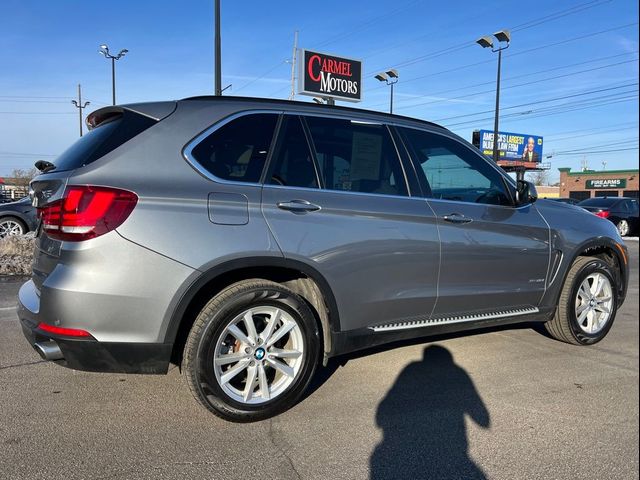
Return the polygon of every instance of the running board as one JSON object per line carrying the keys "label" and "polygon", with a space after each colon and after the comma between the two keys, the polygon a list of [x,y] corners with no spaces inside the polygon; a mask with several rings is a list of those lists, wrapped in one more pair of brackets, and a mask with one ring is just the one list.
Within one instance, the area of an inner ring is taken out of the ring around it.
{"label": "running board", "polygon": [[538,308],[532,307],[489,313],[449,317],[396,323],[392,323],[369,327],[372,331],[379,332],[417,328],[443,324],[450,324],[474,321],[488,320],[512,317],[538,313]]}

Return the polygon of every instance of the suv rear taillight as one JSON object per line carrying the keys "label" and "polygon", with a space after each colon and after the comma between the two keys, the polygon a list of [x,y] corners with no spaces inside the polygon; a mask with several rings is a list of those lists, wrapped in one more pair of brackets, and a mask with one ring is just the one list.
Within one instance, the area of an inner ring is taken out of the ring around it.
{"label": "suv rear taillight", "polygon": [[136,205],[138,198],[136,194],[129,191],[109,187],[82,185],[84,186],[68,186],[62,198],[38,209],[38,213],[42,221],[42,227],[49,237],[60,240],[69,241],[81,241],[97,237],[117,228],[126,220]]}
{"label": "suv rear taillight", "polygon": [[596,212],[595,215],[597,216],[605,219],[609,217],[610,213],[608,210],[601,210],[603,211]]}

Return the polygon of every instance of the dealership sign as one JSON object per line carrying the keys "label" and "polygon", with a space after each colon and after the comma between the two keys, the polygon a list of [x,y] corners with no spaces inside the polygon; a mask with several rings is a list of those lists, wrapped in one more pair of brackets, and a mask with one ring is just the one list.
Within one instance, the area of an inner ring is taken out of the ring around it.
{"label": "dealership sign", "polygon": [[626,179],[594,179],[592,180],[587,180],[585,187],[587,189],[615,189],[626,188]]}
{"label": "dealership sign", "polygon": [[301,50],[301,56],[298,93],[306,95],[334,98],[354,102],[362,101],[362,61],[325,54],[308,50]]}
{"label": "dealership sign", "polygon": [[[542,159],[543,138],[540,136],[525,134],[503,132],[499,132],[498,137],[498,142],[499,158],[494,160],[534,162],[539,163]],[[486,155],[492,157],[494,145],[494,131],[480,130],[477,147]]]}

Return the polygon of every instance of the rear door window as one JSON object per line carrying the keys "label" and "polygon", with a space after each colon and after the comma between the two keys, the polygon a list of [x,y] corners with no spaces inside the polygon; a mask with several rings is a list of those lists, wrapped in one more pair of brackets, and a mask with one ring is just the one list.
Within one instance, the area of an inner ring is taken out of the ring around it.
{"label": "rear door window", "polygon": [[310,116],[305,118],[311,137],[322,180],[326,189],[334,190],[388,195],[407,196],[407,188],[403,170],[393,142],[386,126],[378,124],[372,124],[340,119]]}
{"label": "rear door window", "polygon": [[219,128],[209,135],[191,150],[191,154],[197,163],[215,177],[225,180],[253,183],[259,182],[270,149],[278,115],[269,113],[265,114],[249,114],[233,120]]}
{"label": "rear door window", "polygon": [[265,183],[276,185],[309,188],[318,188],[317,176],[308,143],[299,116],[285,116],[281,125],[279,139],[272,162],[273,166]]}
{"label": "rear door window", "polygon": [[71,170],[85,166],[97,160],[133,138],[157,122],[145,116],[126,111],[123,113],[114,115],[111,119],[104,122],[87,133],[83,136],[64,152],[54,161],[55,171]]}

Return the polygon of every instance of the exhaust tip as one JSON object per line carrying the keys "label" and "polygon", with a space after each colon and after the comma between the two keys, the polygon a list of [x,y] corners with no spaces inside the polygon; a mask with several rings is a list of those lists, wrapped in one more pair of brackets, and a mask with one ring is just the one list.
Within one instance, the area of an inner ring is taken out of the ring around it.
{"label": "exhaust tip", "polygon": [[60,348],[56,342],[52,340],[49,341],[34,343],[34,348],[43,359],[51,361],[56,360],[60,360],[64,358],[64,356]]}

